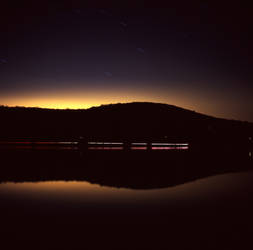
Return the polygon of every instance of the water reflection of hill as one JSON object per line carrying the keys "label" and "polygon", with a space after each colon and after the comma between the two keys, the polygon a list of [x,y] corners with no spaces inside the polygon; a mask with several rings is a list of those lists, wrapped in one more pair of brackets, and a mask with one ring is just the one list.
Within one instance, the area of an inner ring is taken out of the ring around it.
{"label": "water reflection of hill", "polygon": [[183,152],[145,152],[147,151],[139,152],[107,152],[83,152],[71,150],[66,151],[28,150],[9,150],[4,152],[2,150],[0,181],[3,182],[11,181],[13,182],[57,180],[69,180],[87,181],[107,186],[120,187],[124,187],[136,189],[149,189],[173,186],[201,178],[221,173],[240,171],[246,170],[251,167],[249,158],[243,157],[235,152],[221,152],[217,154],[202,151],[196,152],[187,151]]}

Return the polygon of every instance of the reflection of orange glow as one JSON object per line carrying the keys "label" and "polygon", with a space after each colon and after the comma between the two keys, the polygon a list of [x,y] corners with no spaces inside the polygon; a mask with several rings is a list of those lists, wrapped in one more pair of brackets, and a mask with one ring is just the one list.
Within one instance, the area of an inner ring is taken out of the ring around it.
{"label": "reflection of orange glow", "polygon": [[1,184],[3,188],[4,184],[5,186],[5,188],[13,189],[14,190],[18,187],[19,189],[28,190],[33,190],[35,191],[42,190],[46,191],[47,190],[51,191],[56,190],[72,189],[77,189],[77,190],[81,188],[89,189],[93,189],[97,187],[99,187],[99,185],[88,183],[90,182],[81,182],[75,181],[71,182],[59,181],[49,181],[45,182],[37,182],[36,185],[32,182],[19,183],[15,184],[16,183],[11,183]]}
{"label": "reflection of orange glow", "polygon": [[[9,192],[31,195],[37,194],[35,198],[38,197],[42,198],[41,195],[45,195],[46,198],[54,197],[57,196],[57,197],[64,196],[64,198],[76,196],[84,197],[88,198],[89,197],[97,196],[114,195],[118,195],[117,192],[118,189],[116,188],[103,187],[97,184],[92,184],[88,182],[84,181],[47,181],[43,182],[34,182],[14,183],[8,182],[10,183],[4,183],[0,185],[0,193],[4,191],[4,192],[11,193]],[[125,189],[120,189],[126,193],[132,193],[131,190]]]}
{"label": "reflection of orange glow", "polygon": [[[22,197],[22,203],[25,198],[29,198],[42,201],[43,199],[48,201],[50,198],[54,203],[57,201],[64,201],[64,205],[66,205],[65,201],[76,201],[80,206],[80,203],[88,204],[88,202],[102,202],[115,204],[115,201],[120,203],[127,202],[127,204],[139,202],[144,205],[144,201],[149,202],[158,201],[157,205],[161,205],[161,201],[165,201],[167,205],[169,200],[173,201],[184,200],[189,203],[189,198],[197,202],[201,199],[215,195],[221,196],[221,194],[227,195],[229,189],[232,194],[235,190],[235,189],[244,191],[246,186],[251,185],[253,174],[248,172],[244,173],[236,173],[224,174],[201,179],[196,181],[172,187],[159,189],[145,190],[135,190],[123,188],[117,188],[107,187],[89,183],[84,181],[55,181],[37,182],[33,183],[29,182],[19,183],[13,183],[9,182],[0,184],[0,198],[7,194],[9,199],[13,199],[17,202],[17,197]],[[238,185],[240,183],[245,185],[238,189]]]}
{"label": "reflection of orange glow", "polygon": [[[87,203],[87,202],[96,200],[97,201],[104,202],[102,201],[108,202],[108,199],[115,199],[117,200],[124,197],[124,199],[128,197],[128,199],[134,195],[136,191],[129,189],[123,188],[119,188],[121,189],[103,186],[101,186],[98,184],[92,184],[88,182],[84,181],[46,181],[44,182],[35,182],[13,183],[9,182],[0,184],[0,196],[5,193],[10,196],[15,194],[23,198],[28,197],[32,199],[47,200],[52,199],[53,201],[58,200],[73,200],[77,199],[79,203],[82,202]],[[140,195],[147,198],[149,193],[145,191],[139,191]]]}

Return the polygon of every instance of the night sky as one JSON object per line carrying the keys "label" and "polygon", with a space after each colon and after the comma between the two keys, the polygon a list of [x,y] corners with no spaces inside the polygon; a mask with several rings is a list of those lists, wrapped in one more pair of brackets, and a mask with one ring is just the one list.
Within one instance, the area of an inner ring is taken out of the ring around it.
{"label": "night sky", "polygon": [[34,6],[2,7],[0,13],[0,28],[1,32],[0,49],[0,105],[60,108],[86,108],[111,103],[138,101],[148,101],[166,103],[220,117],[253,121],[253,71],[252,7],[245,5],[214,5],[206,3],[195,5],[176,4],[162,8],[85,8],[80,5],[46,5],[34,0]]}

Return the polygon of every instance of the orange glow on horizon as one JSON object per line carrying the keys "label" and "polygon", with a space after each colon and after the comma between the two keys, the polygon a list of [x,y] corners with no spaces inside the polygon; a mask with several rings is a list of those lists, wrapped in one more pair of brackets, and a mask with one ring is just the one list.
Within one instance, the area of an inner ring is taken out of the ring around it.
{"label": "orange glow on horizon", "polygon": [[170,92],[162,90],[154,90],[152,89],[144,91],[140,89],[135,90],[126,90],[122,89],[116,90],[109,90],[105,91],[91,90],[86,91],[77,89],[69,91],[65,90],[61,91],[41,92],[30,92],[16,94],[12,94],[0,96],[0,105],[10,106],[35,107],[43,108],[62,109],[86,109],[91,107],[109,104],[121,103],[140,102],[150,102],[165,103],[175,105],[181,107],[192,109],[193,107],[187,103],[187,99],[186,96],[181,95],[181,98],[178,98],[180,95],[174,91],[170,91]]}
{"label": "orange glow on horizon", "polygon": [[[204,90],[195,91],[188,89],[169,89],[165,87],[162,89],[161,87],[157,88],[152,87],[143,89],[143,88],[134,87],[125,89],[121,88],[107,88],[106,90],[98,89],[77,89],[45,90],[36,90],[23,92],[7,93],[0,93],[0,105],[13,107],[17,106],[26,107],[32,107],[58,109],[86,109],[97,106],[109,104],[137,102],[148,102],[163,103],[173,105],[190,110],[209,115],[224,118],[232,118],[236,119],[235,116],[234,109],[228,109],[231,100],[220,99],[214,98],[211,91],[203,93]],[[236,101],[231,103],[235,105]]]}

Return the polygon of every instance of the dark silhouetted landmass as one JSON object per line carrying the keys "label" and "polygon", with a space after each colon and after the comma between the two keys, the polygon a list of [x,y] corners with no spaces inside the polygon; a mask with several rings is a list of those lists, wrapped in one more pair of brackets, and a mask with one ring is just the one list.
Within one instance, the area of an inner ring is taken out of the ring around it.
{"label": "dark silhouetted landmass", "polygon": [[[219,119],[168,105],[148,103],[132,103],[126,104],[109,105],[85,110],[56,110],[29,108],[0,108],[0,141],[28,141],[30,145],[0,144],[0,184],[6,182],[73,181],[85,181],[111,187],[138,189],[153,189],[170,187],[196,180],[205,177],[225,173],[252,170],[252,123]],[[145,190],[147,201],[134,203],[138,198],[130,195],[128,200],[109,199],[106,195],[95,195],[90,203],[81,193],[76,198],[59,189],[56,196],[47,189],[43,192],[24,189],[22,193],[10,191],[2,185],[1,196],[1,229],[0,234],[8,246],[17,245],[8,249],[19,249],[23,242],[27,249],[28,242],[37,249],[83,249],[91,246],[92,249],[107,249],[104,244],[109,240],[116,246],[109,249],[197,249],[206,249],[207,243],[214,243],[207,249],[225,249],[234,245],[233,239],[239,242],[235,249],[245,249],[251,242],[252,206],[252,196],[248,194],[252,189],[245,189],[238,185],[240,181],[233,181],[234,188],[226,191],[225,197],[212,191],[220,183],[214,182],[209,188],[212,192],[206,192],[206,185],[201,186],[188,192],[188,186],[184,186],[185,197],[182,203],[182,192],[175,196],[153,199]],[[80,135],[86,142],[91,139],[129,142],[136,141],[153,141],[189,142],[189,150],[89,150],[75,144],[69,148],[50,146],[39,147],[29,141],[41,142],[45,140],[60,141],[65,140],[81,142]],[[66,201],[65,195],[69,197]],[[203,189],[203,194],[199,196]]]}
{"label": "dark silhouetted landmass", "polygon": [[59,180],[83,180],[109,186],[142,189],[158,188],[173,186],[204,177],[221,173],[247,170],[252,168],[252,143],[253,127],[252,123],[215,118],[166,104],[144,103],[121,104],[107,105],[86,110],[57,110],[33,108],[18,108],[0,107],[0,114],[1,119],[0,128],[0,141],[21,140],[60,140],[77,141],[81,135],[86,140],[137,141],[149,141],[184,142],[189,143],[189,150],[161,150],[113,151],[93,150],[88,151],[80,146],[79,150],[72,148],[64,151],[45,148],[41,150],[35,146],[29,148],[17,149],[15,145],[10,148],[0,145],[1,159],[1,165],[0,182],[11,181],[17,182],[28,181]]}
{"label": "dark silhouetted landmass", "polygon": [[35,139],[33,140],[49,139],[60,140],[64,139],[75,140],[81,136],[92,138],[127,139],[132,138],[164,138],[165,135],[169,139],[177,141],[187,139],[196,141],[215,137],[227,139],[246,138],[253,134],[253,123],[232,120],[220,119],[201,114],[174,106],[165,104],[151,103],[128,103],[126,104],[119,104],[103,105],[99,107],[95,107],[85,110],[61,110],[34,108],[10,107],[0,107],[0,140],[13,139]]}

